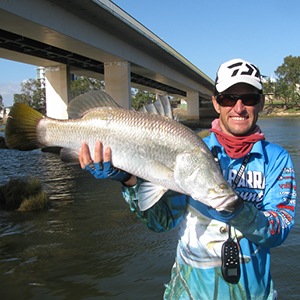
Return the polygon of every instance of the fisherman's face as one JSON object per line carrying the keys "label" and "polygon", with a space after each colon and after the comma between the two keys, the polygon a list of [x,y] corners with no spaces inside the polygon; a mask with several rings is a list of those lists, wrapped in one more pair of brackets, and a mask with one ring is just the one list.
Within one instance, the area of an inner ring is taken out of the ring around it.
{"label": "fisherman's face", "polygon": [[[261,97],[261,102],[253,106],[248,106],[244,105],[240,99],[236,102],[234,106],[230,107],[226,106],[221,106],[216,100],[213,95],[212,99],[215,109],[219,114],[220,126],[223,132],[231,136],[246,136],[252,132],[256,124],[258,117],[258,113],[263,109],[264,103],[264,96]],[[259,94],[258,90],[252,86],[244,83],[241,83],[234,85],[220,94],[233,94],[237,95],[248,94]]]}

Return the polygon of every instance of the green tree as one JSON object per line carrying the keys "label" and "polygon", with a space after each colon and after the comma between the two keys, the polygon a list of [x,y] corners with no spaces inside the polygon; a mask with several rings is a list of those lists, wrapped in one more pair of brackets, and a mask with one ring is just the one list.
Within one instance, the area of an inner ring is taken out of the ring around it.
{"label": "green tree", "polygon": [[275,91],[276,83],[269,78],[264,81],[263,84],[263,92],[266,96],[266,101],[267,101],[271,104],[273,104],[274,97],[275,95]]}
{"label": "green tree", "polygon": [[41,87],[40,81],[39,81],[35,79],[29,79],[26,81],[21,83],[21,94],[14,94],[14,103],[23,103],[31,107],[44,114],[46,113],[45,92],[45,88]]}
{"label": "green tree", "polygon": [[275,73],[278,78],[277,82],[276,80],[275,96],[283,101],[284,101],[286,107],[289,108],[299,106],[300,98],[299,90],[300,84],[300,57],[294,57],[290,55],[284,58],[284,63],[276,69]]}
{"label": "green tree", "polygon": [[156,101],[156,95],[152,93],[142,90],[138,89],[138,90],[133,89],[132,92],[131,101],[132,99],[132,107],[136,110],[138,110],[142,108],[143,106],[143,104],[154,102]]}
{"label": "green tree", "polygon": [[75,98],[77,96],[85,93],[92,90],[103,90],[104,88],[104,82],[99,80],[82,76],[75,81],[71,81],[70,87],[71,89],[71,99]]}

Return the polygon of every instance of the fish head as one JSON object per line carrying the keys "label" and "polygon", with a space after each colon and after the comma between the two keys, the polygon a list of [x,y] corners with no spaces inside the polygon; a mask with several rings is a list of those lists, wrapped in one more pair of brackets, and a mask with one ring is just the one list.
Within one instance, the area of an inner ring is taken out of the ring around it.
{"label": "fish head", "polygon": [[176,183],[184,192],[192,197],[192,198],[212,207],[217,210],[223,210],[232,211],[234,207],[232,207],[238,198],[236,194],[222,175],[209,149],[198,148],[193,151],[180,154],[176,157],[176,161],[174,169],[174,176]]}

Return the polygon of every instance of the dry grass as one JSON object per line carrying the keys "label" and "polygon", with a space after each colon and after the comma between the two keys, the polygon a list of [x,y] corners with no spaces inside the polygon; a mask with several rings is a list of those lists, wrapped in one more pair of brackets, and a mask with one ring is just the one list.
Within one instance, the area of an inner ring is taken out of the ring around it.
{"label": "dry grass", "polygon": [[18,178],[16,179],[11,179],[7,184],[0,187],[0,205],[2,208],[14,210],[15,209],[22,211],[42,210],[48,208],[50,203],[48,195],[42,189],[41,183],[38,179],[34,178],[25,179],[23,178]]}

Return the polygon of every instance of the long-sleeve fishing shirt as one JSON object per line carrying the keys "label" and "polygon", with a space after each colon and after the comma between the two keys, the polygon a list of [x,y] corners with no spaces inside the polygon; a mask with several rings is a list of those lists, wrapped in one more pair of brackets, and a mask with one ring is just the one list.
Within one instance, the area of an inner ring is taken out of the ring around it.
{"label": "long-sleeve fishing shirt", "polygon": [[[270,248],[280,245],[286,238],[294,223],[296,204],[296,188],[294,168],[289,153],[280,146],[264,141],[259,141],[254,144],[251,150],[251,158],[236,189],[237,194],[243,199],[243,206],[233,213],[219,212],[195,200],[188,196],[169,191],[152,207],[144,212],[140,211],[137,204],[138,198],[138,190],[142,180],[138,179],[137,185],[130,188],[123,186],[123,194],[130,207],[150,230],[157,232],[163,232],[171,229],[179,225],[179,237],[175,262],[172,269],[171,280],[166,286],[164,298],[176,300],[180,299],[254,299],[258,300],[273,299],[275,292],[270,272]],[[232,235],[238,243],[241,268],[241,277],[237,284],[227,283],[223,278],[221,271],[221,246],[228,237],[228,222],[232,225]],[[221,168],[224,176],[228,182],[232,183],[243,162],[243,158],[233,159],[228,156],[213,133],[208,137],[204,139],[209,148],[216,147]]]}

